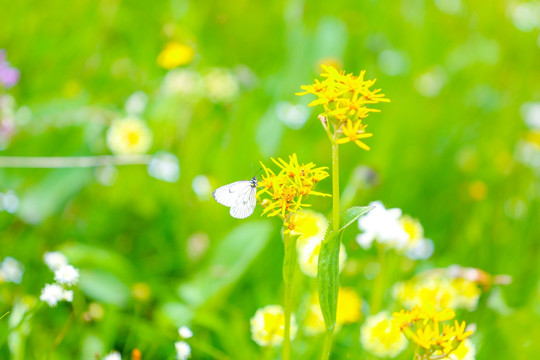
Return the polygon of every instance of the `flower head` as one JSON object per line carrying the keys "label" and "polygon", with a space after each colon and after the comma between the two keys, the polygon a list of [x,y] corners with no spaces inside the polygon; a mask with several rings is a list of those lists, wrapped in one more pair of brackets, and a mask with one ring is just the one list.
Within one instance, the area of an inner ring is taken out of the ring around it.
{"label": "flower head", "polygon": [[120,155],[141,154],[146,152],[150,148],[152,141],[152,134],[150,130],[144,122],[134,117],[126,117],[128,118],[114,120],[111,126],[107,132],[107,144],[113,153]]}
{"label": "flower head", "polygon": [[53,271],[55,271],[59,269],[63,266],[68,265],[68,260],[64,254],[58,251],[53,251],[55,252],[46,252],[43,257],[45,264]]}
{"label": "flower head", "polygon": [[0,87],[10,88],[17,84],[19,80],[20,74],[19,70],[17,68],[11,67],[9,63],[6,58],[6,54],[5,50],[0,50]]}
{"label": "flower head", "polygon": [[103,356],[103,360],[120,360],[122,359],[121,355],[118,351],[114,351],[108,354],[104,357]]}
{"label": "flower head", "polygon": [[79,278],[79,270],[70,265],[64,265],[55,271],[55,275],[54,279],[60,284],[70,286],[74,285],[78,282]]}
{"label": "flower head", "polygon": [[257,193],[258,198],[265,194],[268,198],[261,202],[264,208],[263,214],[270,216],[279,216],[286,222],[287,232],[294,231],[298,223],[301,219],[293,214],[298,212],[304,207],[311,206],[305,203],[306,198],[310,195],[326,196],[330,195],[314,191],[314,188],[317,183],[329,176],[325,167],[319,167],[318,169],[314,163],[302,164],[299,163],[295,153],[289,157],[289,163],[280,158],[271,160],[281,169],[277,174],[261,163],[265,172],[259,184],[263,189]]}
{"label": "flower head", "polygon": [[176,359],[179,360],[185,360],[191,357],[191,348],[189,344],[184,341],[179,341],[175,343],[176,355]]}
{"label": "flower head", "polygon": [[49,306],[54,307],[61,301],[65,301],[70,302],[73,300],[73,292],[69,290],[66,290],[61,286],[57,284],[46,284],[42,291],[40,296],[40,300],[46,302]]}
{"label": "flower head", "polygon": [[366,350],[379,357],[395,357],[401,353],[407,346],[407,339],[401,332],[398,323],[392,320],[391,316],[387,312],[382,312],[378,314],[368,317],[363,325],[362,324],[360,339],[363,346]]}
{"label": "flower head", "polygon": [[303,92],[295,94],[300,96],[311,94],[317,96],[317,99],[312,101],[309,106],[321,105],[324,110],[319,117],[329,121],[333,127],[333,132],[325,125],[325,129],[336,143],[341,144],[354,141],[361,149],[369,150],[368,146],[359,140],[373,136],[365,131],[366,125],[363,120],[372,112],[380,111],[366,106],[382,102],[389,102],[385,95],[380,93],[380,89],[372,90],[375,80],[364,80],[365,71],[361,71],[360,76],[355,76],[351,73],[347,74],[343,71],[338,71],[334,66],[322,64],[321,66],[324,71],[320,76],[325,78],[321,81],[315,78],[315,84],[302,86]]}
{"label": "flower head", "polygon": [[[460,325],[458,321],[454,320],[454,326],[443,322],[455,318],[455,312],[448,308],[441,311],[433,310],[433,308],[423,309],[425,308],[416,307],[410,311],[402,310],[401,312],[393,314],[395,321],[400,327],[403,333],[418,346],[422,349],[422,354],[426,355],[426,359],[436,356],[438,358],[446,358],[460,347],[463,342],[474,332],[466,330],[466,323],[464,322]],[[449,357],[452,359],[458,359],[455,357]]]}
{"label": "flower head", "polygon": [[0,264],[0,283],[5,282],[12,282],[18,284],[22,281],[22,279],[24,272],[24,266],[18,261],[12,257],[6,257]]}
{"label": "flower head", "polygon": [[160,67],[170,70],[175,68],[179,66],[188,64],[192,61],[195,54],[194,50],[191,46],[183,44],[176,42],[168,42],[164,48],[157,58],[157,62]]}
{"label": "flower head", "polygon": [[[283,342],[285,318],[283,308],[278,305],[270,305],[257,310],[255,314],[251,319],[251,331],[253,340],[261,346],[275,346],[279,345]],[[291,318],[290,332],[291,340],[295,335],[298,328],[293,314]]]}
{"label": "flower head", "polygon": [[179,336],[184,339],[187,339],[192,337],[193,336],[193,332],[192,331],[189,327],[185,326],[181,326],[178,330]]}

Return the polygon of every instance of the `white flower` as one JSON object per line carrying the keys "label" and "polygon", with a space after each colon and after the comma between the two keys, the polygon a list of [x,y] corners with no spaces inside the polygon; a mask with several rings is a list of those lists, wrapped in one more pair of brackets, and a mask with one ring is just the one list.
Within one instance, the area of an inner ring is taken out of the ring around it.
{"label": "white flower", "polygon": [[178,329],[179,336],[184,339],[188,339],[192,337],[193,336],[193,332],[192,331],[189,327],[185,326],[183,326]]}
{"label": "white flower", "polygon": [[54,278],[58,283],[70,286],[74,285],[78,282],[79,278],[79,270],[70,265],[65,265],[55,271],[55,276]]}
{"label": "white flower", "polygon": [[170,153],[164,152],[160,152],[153,156],[148,165],[148,171],[149,175],[159,180],[160,180],[172,183],[176,182],[179,178],[180,174],[180,168],[178,158],[174,155]]}
{"label": "white flower", "polygon": [[304,125],[309,117],[311,111],[306,106],[302,105],[295,105],[286,101],[282,101],[277,104],[275,110],[278,119],[282,121],[285,125],[292,129],[301,129]]}
{"label": "white flower", "polygon": [[16,212],[19,206],[19,199],[15,192],[13,190],[9,190],[4,194],[0,194],[0,210],[4,210],[9,213],[12,214]]}
{"label": "white flower", "polygon": [[43,257],[44,261],[49,268],[53,271],[55,271],[59,269],[63,266],[68,265],[68,260],[64,254],[60,252],[56,251],[52,252],[46,252]]}
{"label": "white flower", "polygon": [[393,358],[400,354],[407,346],[407,340],[403,334],[402,334],[398,324],[392,321],[392,317],[387,312],[382,312],[378,314],[368,317],[363,325],[362,324],[360,339],[362,346],[371,353],[379,357],[389,357]]}
{"label": "white flower", "polygon": [[205,76],[204,80],[206,92],[209,99],[214,102],[229,102],[233,100],[238,96],[239,90],[239,84],[237,78],[227,69],[214,69]]}
{"label": "white flower", "polygon": [[434,249],[434,245],[431,239],[421,239],[413,245],[407,248],[406,252],[406,256],[413,260],[417,260],[428,259],[433,253]]}
{"label": "white flower", "polygon": [[405,245],[409,237],[401,225],[399,220],[402,215],[402,210],[397,208],[391,209],[386,209],[380,201],[369,203],[369,205],[374,207],[367,215],[360,217],[358,222],[360,230],[364,233],[357,235],[356,241],[364,248],[369,249],[374,241],[398,249],[402,249]]}
{"label": "white flower", "polygon": [[183,341],[177,341],[179,342],[175,342],[176,354],[176,358],[179,360],[185,360],[191,357],[191,348],[187,342]]}
{"label": "white flower", "polygon": [[6,257],[0,264],[0,282],[4,281],[7,282],[12,282],[18,284],[22,281],[22,279],[24,272],[24,266],[18,261],[12,257]]}
{"label": "white flower", "polygon": [[56,284],[46,284],[42,291],[40,296],[40,300],[46,302],[49,306],[54,307],[62,300],[71,302],[74,294],[70,291],[65,291],[60,285]]}
{"label": "white flower", "polygon": [[141,154],[146,152],[150,148],[152,141],[152,133],[146,124],[140,119],[133,117],[126,117],[128,118],[114,120],[107,132],[107,145],[113,153],[121,155],[136,154]]}
{"label": "white flower", "polygon": [[531,130],[540,130],[540,102],[533,102],[529,103],[524,103],[520,108],[522,116],[525,122]]}
{"label": "white flower", "polygon": [[103,357],[103,360],[121,360],[122,358],[120,353],[116,351],[114,351]]}
{"label": "white flower", "polygon": [[184,100],[194,100],[200,97],[203,91],[204,86],[202,77],[197,72],[181,69],[176,69],[168,72],[165,78],[162,86],[162,90],[165,95],[173,96],[176,95]]}
{"label": "white flower", "polygon": [[212,192],[212,188],[209,180],[207,176],[203,175],[196,175],[192,181],[192,188],[194,192],[200,200],[205,200],[209,199]]}
{"label": "white flower", "polygon": [[148,97],[145,92],[141,91],[137,91],[128,98],[125,103],[125,109],[127,114],[136,116],[142,114],[144,111],[148,102]]}
{"label": "white flower", "polygon": [[[255,314],[250,320],[251,328],[252,338],[259,346],[275,346],[279,345],[283,342],[284,332],[284,326],[285,320],[283,308],[278,305],[270,305],[257,310]],[[290,334],[292,340],[295,336],[297,331],[297,327],[294,315],[291,315]]]}

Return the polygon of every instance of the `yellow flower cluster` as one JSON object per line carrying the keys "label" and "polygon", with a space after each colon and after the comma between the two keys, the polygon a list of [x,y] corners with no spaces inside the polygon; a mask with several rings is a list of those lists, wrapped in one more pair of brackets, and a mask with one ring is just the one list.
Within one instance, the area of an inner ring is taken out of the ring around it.
{"label": "yellow flower cluster", "polygon": [[[361,316],[362,299],[352,287],[339,288],[339,293],[337,305],[336,324],[339,328],[341,325],[355,323],[359,321]],[[312,294],[309,300],[309,310],[304,325],[305,330],[308,335],[315,335],[324,332],[325,328],[324,319],[320,307],[319,298],[317,294]]]}
{"label": "yellow flower cluster", "polygon": [[297,221],[294,215],[304,207],[311,206],[304,202],[309,195],[330,196],[330,195],[312,190],[317,183],[329,176],[325,167],[317,167],[314,163],[300,164],[299,164],[296,154],[289,156],[289,163],[280,158],[271,160],[281,169],[277,174],[260,162],[265,172],[258,184],[263,189],[256,194],[259,197],[266,194],[268,198],[262,200],[263,213],[270,217],[275,215],[280,217],[285,221],[286,232],[293,231],[297,225]]}
{"label": "yellow flower cluster", "polygon": [[455,310],[460,309],[466,309],[472,312],[477,306],[482,291],[477,281],[472,280],[461,277],[456,277],[450,276],[448,269],[435,269],[422,273],[405,282],[397,283],[394,287],[394,297],[402,303],[405,307],[410,308],[417,306],[424,308],[428,306],[440,310],[448,307]]}
{"label": "yellow flower cluster", "polygon": [[417,352],[420,359],[441,359],[446,358],[453,352],[458,349],[463,341],[472,335],[473,331],[466,331],[466,322],[459,323],[456,319],[452,326],[444,322],[455,318],[455,312],[449,308],[439,311],[432,308],[425,309],[415,306],[411,311],[402,310],[393,314],[394,319],[398,324],[405,336],[414,342],[417,346]]}
{"label": "yellow flower cluster", "polygon": [[[366,107],[367,105],[382,102],[389,102],[385,95],[380,93],[381,89],[371,90],[376,80],[364,80],[365,71],[361,71],[360,75],[346,74],[329,65],[322,65],[324,72],[320,75],[325,79],[321,81],[316,79],[314,84],[300,87],[305,91],[295,94],[300,96],[311,94],[316,95],[317,99],[311,102],[309,106],[323,105],[324,111],[319,116],[325,128],[332,140],[339,144],[354,142],[362,149],[369,150],[369,147],[361,139],[370,137],[374,134],[366,132],[367,125],[363,122],[371,112],[379,112],[380,110]],[[332,124],[333,132],[328,125],[328,121]]]}

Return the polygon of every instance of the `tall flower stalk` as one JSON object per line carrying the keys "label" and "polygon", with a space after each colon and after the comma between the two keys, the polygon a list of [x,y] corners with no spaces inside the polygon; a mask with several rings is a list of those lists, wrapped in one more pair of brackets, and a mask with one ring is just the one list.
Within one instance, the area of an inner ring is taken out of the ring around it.
{"label": "tall flower stalk", "polygon": [[291,359],[291,317],[293,309],[293,284],[297,260],[296,247],[297,235],[291,234],[302,220],[295,215],[304,208],[310,206],[305,201],[311,195],[326,196],[330,195],[314,191],[315,184],[329,176],[325,168],[319,167],[312,163],[304,164],[299,163],[295,153],[289,157],[289,162],[279,158],[271,160],[281,169],[276,173],[261,163],[265,173],[259,183],[262,189],[257,195],[264,209],[262,214],[271,217],[279,217],[283,223],[284,247],[283,275],[284,285],[284,325],[282,355],[283,360]]}
{"label": "tall flower stalk", "polygon": [[339,145],[352,142],[362,149],[367,150],[371,149],[363,140],[374,135],[366,130],[367,126],[365,121],[369,114],[380,110],[366,107],[367,105],[390,101],[384,95],[380,93],[380,89],[370,90],[376,80],[364,80],[365,70],[358,76],[340,71],[331,66],[321,65],[324,71],[321,75],[323,81],[316,79],[314,84],[302,86],[303,92],[296,94],[300,96],[311,94],[317,96],[308,106],[322,105],[324,111],[319,114],[319,118],[331,144],[332,158],[332,189],[333,205],[331,226],[322,244],[319,259],[318,281],[319,285],[319,295],[322,313],[325,320],[326,332],[321,358],[325,360],[329,358],[333,340],[333,334],[336,322],[337,300],[339,288],[339,252],[342,230],[360,216],[367,212],[370,208],[353,207],[342,213],[340,208],[339,169]]}

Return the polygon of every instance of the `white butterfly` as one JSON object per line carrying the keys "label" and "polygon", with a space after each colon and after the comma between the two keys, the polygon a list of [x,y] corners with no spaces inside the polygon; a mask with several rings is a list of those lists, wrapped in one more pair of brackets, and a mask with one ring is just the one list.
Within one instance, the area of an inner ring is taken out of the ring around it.
{"label": "white butterfly", "polygon": [[256,205],[257,177],[252,177],[254,179],[238,181],[220,187],[213,192],[213,196],[217,202],[230,208],[230,215],[235,218],[242,219],[246,218],[252,214]]}

